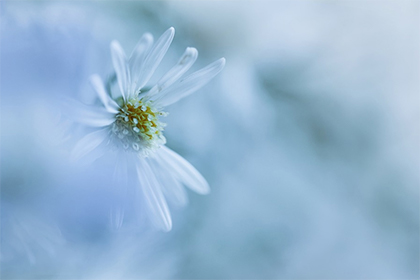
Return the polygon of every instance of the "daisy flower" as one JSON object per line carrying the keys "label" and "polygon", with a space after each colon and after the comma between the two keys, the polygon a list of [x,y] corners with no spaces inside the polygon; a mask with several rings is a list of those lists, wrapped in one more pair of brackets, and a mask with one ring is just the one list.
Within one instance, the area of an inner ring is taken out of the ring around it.
{"label": "daisy flower", "polygon": [[[207,83],[222,70],[225,64],[224,57],[185,77],[183,76],[196,60],[198,53],[196,49],[188,47],[177,63],[152,87],[144,87],[155,71],[168,49],[173,39],[175,31],[171,26],[154,44],[152,34],[146,33],[142,37],[128,59],[118,41],[111,42],[111,55],[119,90],[117,94],[113,91],[96,75],[91,76],[91,82],[101,102],[100,106],[79,105],[76,117],[77,121],[94,129],[77,143],[72,153],[73,159],[79,159],[90,154],[95,154],[96,159],[107,153],[115,152],[119,153],[119,159],[116,163],[116,175],[123,179],[127,174],[136,176],[135,187],[139,192],[142,199],[142,209],[146,209],[147,216],[157,228],[168,232],[172,226],[171,218],[166,199],[170,200],[180,205],[184,205],[187,200],[183,185],[200,194],[207,194],[210,190],[207,182],[197,170],[181,156],[165,146],[166,140],[163,134],[165,125],[161,119],[168,114],[164,111],[164,107],[169,105],[192,93]],[[118,209],[112,213],[112,218],[117,226],[121,226],[124,216],[124,209]]]}

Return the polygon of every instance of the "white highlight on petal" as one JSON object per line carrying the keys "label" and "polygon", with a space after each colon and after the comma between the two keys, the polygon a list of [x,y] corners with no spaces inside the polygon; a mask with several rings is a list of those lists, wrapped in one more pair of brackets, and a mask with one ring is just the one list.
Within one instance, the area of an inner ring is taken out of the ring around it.
{"label": "white highlight on petal", "polygon": [[222,58],[193,73],[187,77],[181,80],[175,85],[162,92],[156,97],[151,99],[157,101],[160,106],[167,106],[187,96],[197,90],[203,86],[207,83],[223,69],[225,64],[225,60],[226,59]]}
{"label": "white highlight on petal", "polygon": [[165,31],[162,35],[151,49],[144,60],[139,71],[139,75],[138,79],[136,83],[137,84],[137,88],[141,88],[145,86],[145,85],[153,74],[160,63],[162,59],[166,53],[173,39],[176,30],[172,27]]}
{"label": "white highlight on petal", "polygon": [[196,60],[198,56],[198,51],[194,48],[189,47],[185,51],[181,57],[176,65],[166,73],[148,93],[148,96],[151,96],[160,92],[168,87],[178,80],[184,74],[189,70]]}
{"label": "white highlight on petal", "polygon": [[103,83],[102,79],[97,74],[93,74],[90,78],[91,83],[99,98],[109,113],[118,113],[119,106],[118,105],[110,96],[107,92]]}
{"label": "white highlight on petal", "polygon": [[156,151],[156,159],[158,160],[159,164],[169,171],[179,180],[192,190],[200,194],[207,194],[211,191],[207,182],[199,172],[187,161],[179,155],[170,149],[165,146],[161,146],[161,148]]}
{"label": "white highlight on petal", "polygon": [[114,40],[112,41],[110,46],[113,64],[116,74],[120,90],[124,100],[127,100],[128,94],[128,90],[130,83],[130,74],[127,59],[123,50],[119,42]]}
{"label": "white highlight on petal", "polygon": [[108,134],[107,129],[101,129],[94,132],[88,134],[80,140],[78,142],[74,148],[71,154],[71,160],[76,161],[87,156],[89,154],[101,144],[106,138]]}
{"label": "white highlight on petal", "polygon": [[144,60],[152,45],[154,40],[152,35],[149,33],[145,33],[140,39],[132,53],[129,59],[129,64],[131,72],[131,79],[132,83],[131,86],[130,97],[134,97],[138,89],[136,81],[138,81],[140,73],[141,66],[143,65]]}
{"label": "white highlight on petal", "polygon": [[137,173],[141,189],[143,193],[147,208],[151,212],[149,216],[152,220],[156,227],[164,231],[170,231],[172,227],[172,222],[168,206],[161,190],[158,182],[156,178],[147,161],[143,158],[139,157],[139,160],[137,166]]}

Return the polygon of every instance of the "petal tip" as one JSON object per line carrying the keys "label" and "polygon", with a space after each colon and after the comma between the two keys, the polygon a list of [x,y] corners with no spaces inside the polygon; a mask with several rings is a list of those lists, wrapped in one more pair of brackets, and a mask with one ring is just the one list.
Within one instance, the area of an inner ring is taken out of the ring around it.
{"label": "petal tip", "polygon": [[165,32],[164,32],[162,36],[165,35],[172,39],[173,38],[175,33],[175,28],[173,27],[168,28]]}
{"label": "petal tip", "polygon": [[202,195],[206,195],[210,194],[211,190],[209,186],[206,184],[205,187],[201,188],[200,191],[197,191],[198,194]]}
{"label": "petal tip", "polygon": [[170,33],[170,38],[173,38],[175,34],[175,28],[174,27],[170,27],[168,30]]}
{"label": "petal tip", "polygon": [[112,40],[110,44],[110,48],[113,49],[118,48],[120,47],[120,43],[116,40]]}
{"label": "petal tip", "polygon": [[196,48],[192,47],[188,47],[187,46],[186,51],[188,54],[188,55],[193,56],[197,56],[198,54],[198,50]]}
{"label": "petal tip", "polygon": [[147,41],[153,40],[153,35],[151,33],[147,32],[145,34],[144,32],[143,38],[144,36],[145,40],[149,40]]}
{"label": "petal tip", "polygon": [[165,224],[163,228],[162,227],[162,231],[166,232],[170,232],[172,229],[172,223],[168,223],[170,224]]}

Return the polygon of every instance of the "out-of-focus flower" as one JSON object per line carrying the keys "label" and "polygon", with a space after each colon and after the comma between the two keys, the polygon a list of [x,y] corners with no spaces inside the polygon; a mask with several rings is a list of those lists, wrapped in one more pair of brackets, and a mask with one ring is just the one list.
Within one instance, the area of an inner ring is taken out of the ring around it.
{"label": "out-of-focus flower", "polygon": [[[182,157],[165,146],[166,140],[162,133],[165,126],[159,118],[167,115],[162,109],[197,90],[208,82],[223,69],[225,62],[224,57],[184,78],[180,79],[194,63],[198,55],[196,48],[187,48],[175,66],[171,69],[150,89],[144,87],[155,71],[169,47],[174,36],[175,28],[169,28],[154,44],[152,35],[147,33],[142,36],[128,60],[119,42],[115,41],[111,43],[112,60],[119,88],[116,93],[111,86],[106,86],[98,75],[93,75],[90,80],[102,104],[98,106],[77,105],[77,112],[74,116],[77,122],[96,128],[80,140],[73,151],[73,159],[79,159],[87,155],[93,155],[96,159],[107,153],[114,153],[118,154],[116,173],[123,181],[130,173],[136,173],[136,183],[141,190],[148,216],[155,226],[165,231],[169,231],[172,226],[171,217],[165,197],[180,205],[185,205],[187,201],[186,193],[183,184],[200,194],[207,194],[210,190],[207,182],[197,170]],[[117,226],[121,226],[124,215],[124,209],[116,209],[111,216]]]}
{"label": "out-of-focus flower", "polygon": [[0,261],[5,264],[18,263],[24,256],[32,265],[38,261],[42,261],[56,255],[56,251],[66,242],[57,226],[53,225],[49,222],[41,219],[32,213],[18,208],[2,201],[2,213],[1,217],[2,231],[1,249],[0,256]]}

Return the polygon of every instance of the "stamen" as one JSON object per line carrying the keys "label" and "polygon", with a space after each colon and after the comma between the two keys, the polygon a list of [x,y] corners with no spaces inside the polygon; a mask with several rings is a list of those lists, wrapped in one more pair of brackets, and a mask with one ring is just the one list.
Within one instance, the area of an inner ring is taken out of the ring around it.
{"label": "stamen", "polygon": [[135,98],[131,98],[120,110],[110,132],[115,144],[120,145],[127,151],[141,152],[145,157],[151,151],[166,143],[166,138],[161,134],[166,124],[160,122],[158,117],[167,115],[165,112],[161,112],[153,106],[153,102]]}

